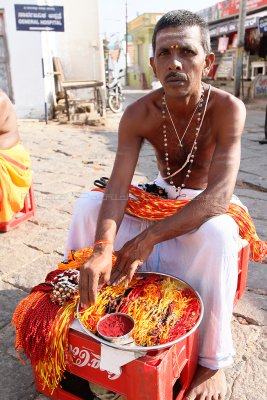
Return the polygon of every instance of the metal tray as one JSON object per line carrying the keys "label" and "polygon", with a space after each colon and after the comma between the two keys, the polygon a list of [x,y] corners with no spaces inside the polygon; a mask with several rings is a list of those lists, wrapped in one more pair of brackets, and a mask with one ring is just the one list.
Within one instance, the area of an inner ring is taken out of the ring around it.
{"label": "metal tray", "polygon": [[190,335],[197,329],[200,324],[203,317],[204,309],[203,303],[201,298],[197,291],[191,287],[188,283],[178,278],[168,274],[153,272],[138,272],[137,275],[154,275],[166,277],[169,277],[173,279],[178,282],[181,289],[185,289],[186,288],[191,289],[198,299],[200,303],[200,313],[199,318],[194,327],[190,330],[184,335],[174,340],[167,343],[162,344],[153,346],[139,346],[134,343],[122,345],[109,342],[96,335],[91,332],[83,325],[78,316],[79,310],[79,302],[77,305],[77,312],[76,317],[84,333],[88,334],[92,338],[98,342],[107,346],[115,348],[119,350],[129,351],[136,352],[145,352],[164,349],[170,347],[175,344],[183,340]]}

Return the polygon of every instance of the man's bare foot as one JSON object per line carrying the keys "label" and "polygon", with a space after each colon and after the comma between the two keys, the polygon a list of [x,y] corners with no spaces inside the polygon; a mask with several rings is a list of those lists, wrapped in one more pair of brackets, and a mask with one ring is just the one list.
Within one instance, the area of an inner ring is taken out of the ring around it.
{"label": "man's bare foot", "polygon": [[184,400],[225,400],[227,388],[225,375],[223,370],[213,370],[200,366],[198,368],[192,381],[184,397]]}

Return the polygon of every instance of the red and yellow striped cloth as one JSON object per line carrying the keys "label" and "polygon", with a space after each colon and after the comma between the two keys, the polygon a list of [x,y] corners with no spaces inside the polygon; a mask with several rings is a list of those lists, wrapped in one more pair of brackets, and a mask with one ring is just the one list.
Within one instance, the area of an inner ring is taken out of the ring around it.
{"label": "red and yellow striped cloth", "polygon": [[[135,186],[131,185],[130,189],[128,203],[126,208],[126,212],[139,218],[150,220],[160,220],[172,215],[182,209],[191,200],[171,200],[162,198],[149,193]],[[232,217],[239,227],[239,234],[242,239],[246,239],[250,245],[250,260],[258,262],[262,262],[267,255],[267,242],[260,240],[256,232],[256,229],[249,213],[245,209],[238,205],[231,202],[226,213]],[[103,189],[93,189],[98,190],[103,191]]]}

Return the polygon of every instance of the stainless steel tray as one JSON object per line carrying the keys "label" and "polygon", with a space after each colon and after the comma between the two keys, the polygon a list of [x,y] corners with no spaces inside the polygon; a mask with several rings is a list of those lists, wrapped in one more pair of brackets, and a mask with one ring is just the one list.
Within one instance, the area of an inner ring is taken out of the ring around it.
{"label": "stainless steel tray", "polygon": [[174,340],[167,343],[162,344],[153,346],[139,346],[134,343],[122,345],[109,342],[96,335],[91,332],[83,325],[78,316],[79,310],[79,302],[77,305],[77,309],[76,317],[84,333],[88,334],[92,338],[98,342],[107,346],[115,348],[120,350],[136,352],[146,352],[156,350],[164,349],[170,347],[175,344],[183,340],[191,334],[197,329],[200,324],[203,317],[204,309],[203,303],[201,298],[197,291],[184,281],[173,276],[168,274],[164,274],[155,272],[138,272],[138,275],[155,275],[160,276],[169,277],[173,279],[178,282],[181,289],[187,289],[185,288],[191,289],[198,299],[200,303],[200,313],[199,318],[194,327],[190,330],[184,335]]}

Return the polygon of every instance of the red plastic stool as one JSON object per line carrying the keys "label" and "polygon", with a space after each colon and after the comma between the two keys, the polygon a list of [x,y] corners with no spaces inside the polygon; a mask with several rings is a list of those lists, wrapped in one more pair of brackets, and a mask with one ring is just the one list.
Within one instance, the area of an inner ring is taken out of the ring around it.
{"label": "red plastic stool", "polygon": [[36,209],[34,198],[33,186],[31,186],[28,193],[25,198],[24,200],[24,204],[23,208],[19,212],[15,214],[11,220],[7,222],[0,222],[0,232],[6,232],[35,215]]}
{"label": "red plastic stool", "polygon": [[[116,375],[100,369],[100,343],[81,332],[70,328],[69,339],[69,343],[73,356],[72,363],[68,366],[67,370],[74,375],[99,385],[107,389],[125,396],[129,400],[169,400],[173,399],[173,386],[178,378],[181,388],[175,400],[182,400],[184,393],[194,374],[197,366],[198,354],[198,332],[197,330],[181,341],[167,349],[159,351],[149,352],[144,356],[122,366],[120,375]],[[59,400],[80,400],[80,398],[59,387],[52,393],[48,389],[43,389],[38,381],[37,377],[35,377],[37,390],[52,399]]]}

